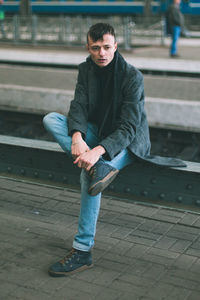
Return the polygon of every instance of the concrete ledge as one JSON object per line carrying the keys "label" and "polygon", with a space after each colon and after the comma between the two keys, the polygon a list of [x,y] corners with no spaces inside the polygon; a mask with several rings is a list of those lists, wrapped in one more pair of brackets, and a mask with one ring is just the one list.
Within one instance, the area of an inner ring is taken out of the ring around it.
{"label": "concrete ledge", "polygon": [[0,144],[8,145],[13,146],[18,146],[26,148],[37,149],[51,151],[60,152],[64,152],[57,142],[53,142],[40,140],[30,139],[18,137],[8,136],[4,135],[0,135]]}
{"label": "concrete ledge", "polygon": [[147,97],[145,105],[149,124],[154,127],[161,127],[179,129],[198,132],[200,131],[200,102],[196,101],[191,101],[171,99],[153,98]]}
{"label": "concrete ledge", "polygon": [[[69,91],[41,88],[19,86],[15,85],[0,85],[0,110],[18,111],[39,114],[45,114],[49,112],[56,111],[67,115],[70,105],[70,103],[73,98],[74,91]],[[200,102],[196,101],[191,101],[146,97],[146,101],[145,106],[150,126],[163,128],[186,130],[191,131],[200,132]]]}
{"label": "concrete ledge", "polygon": [[8,85],[0,84],[0,109],[3,110],[16,111],[32,113],[39,114],[45,114],[51,111],[56,111],[61,112],[65,114],[68,112],[69,108],[70,102],[73,98],[74,92],[54,89],[41,88],[20,86],[16,85]]}

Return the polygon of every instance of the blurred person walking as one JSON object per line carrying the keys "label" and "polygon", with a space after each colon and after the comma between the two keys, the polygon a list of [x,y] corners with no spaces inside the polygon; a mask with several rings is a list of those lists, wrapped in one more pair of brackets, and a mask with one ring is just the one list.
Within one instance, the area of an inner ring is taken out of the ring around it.
{"label": "blurred person walking", "polygon": [[168,32],[171,36],[170,56],[170,57],[175,58],[179,57],[177,46],[178,40],[180,36],[182,31],[184,31],[184,17],[180,10],[180,6],[181,0],[173,0],[173,3],[169,8],[167,12],[166,18],[167,22],[167,34]]}

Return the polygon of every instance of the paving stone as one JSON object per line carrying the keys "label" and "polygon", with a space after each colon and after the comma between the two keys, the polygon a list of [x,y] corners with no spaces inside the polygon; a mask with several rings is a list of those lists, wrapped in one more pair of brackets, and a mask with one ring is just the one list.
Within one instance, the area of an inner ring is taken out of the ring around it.
{"label": "paving stone", "polygon": [[[122,299],[123,295],[123,292],[116,290],[108,288],[104,288],[102,292],[101,292],[97,295],[96,296],[94,299],[101,300],[103,299],[108,300],[117,300]],[[129,299],[131,298],[127,298],[127,300]]]}
{"label": "paving stone", "polygon": [[133,247],[133,243],[127,241],[121,240],[120,239],[116,245],[114,246],[116,247],[112,247],[112,252],[120,255],[126,255],[127,252]]}
{"label": "paving stone", "polygon": [[193,224],[194,226],[200,228],[200,216]]}
{"label": "paving stone", "polygon": [[6,297],[7,296],[12,292],[12,293],[18,288],[18,284],[17,284],[13,282],[8,282],[5,280],[1,279],[0,284],[0,292],[1,296],[0,294],[2,300],[4,300]]}
{"label": "paving stone", "polygon": [[174,274],[170,271],[166,274],[165,274],[164,278],[160,279],[164,282],[170,284],[174,286],[183,288],[191,290],[199,290],[200,292],[199,283],[198,281],[194,281],[187,278],[187,279],[179,277],[178,278],[178,274]]}
{"label": "paving stone", "polygon": [[163,265],[155,264],[151,264],[151,266],[144,272],[143,276],[144,278],[148,278],[152,280],[154,280],[154,282],[159,280],[160,277],[165,273],[167,268]]}
{"label": "paving stone", "polygon": [[139,230],[147,231],[159,234],[164,234],[170,230],[173,226],[172,224],[167,223],[163,223],[159,221],[155,220],[148,220],[148,218],[145,222],[138,227]]}
{"label": "paving stone", "polygon": [[195,249],[190,247],[188,250],[186,250],[185,254],[197,257],[200,257],[200,253],[199,249]]}
{"label": "paving stone", "polygon": [[[106,254],[105,258],[112,261],[116,261],[120,263],[124,264],[128,266],[130,266],[134,264],[136,260],[132,259],[132,258],[125,255],[121,255],[114,253],[113,252],[111,248]],[[134,267],[135,269],[135,266]]]}
{"label": "paving stone", "polygon": [[154,244],[154,247],[167,250],[168,249],[173,245],[176,243],[177,239],[172,238],[164,236],[165,237],[161,237],[159,241]]}
{"label": "paving stone", "polygon": [[187,300],[189,296],[191,293],[191,291],[186,289],[182,288],[173,287],[170,291],[169,295],[163,299],[168,300]]}
{"label": "paving stone", "polygon": [[174,259],[178,257],[179,255],[179,253],[176,253],[168,250],[155,248],[151,247],[153,248],[151,248],[146,252],[149,254],[151,254],[164,257],[167,258]]}
{"label": "paving stone", "polygon": [[155,299],[159,300],[160,299],[165,299],[170,293],[170,292],[173,288],[173,286],[167,283],[157,282],[156,282],[154,286],[145,293],[145,296],[153,300]]}
{"label": "paving stone", "polygon": [[181,239],[183,240],[194,241],[197,237],[198,236],[192,233],[186,232],[184,230],[180,231],[175,229],[173,229],[171,230],[167,233],[168,238],[169,237],[173,237],[179,239],[181,235]]}
{"label": "paving stone", "polygon": [[181,220],[180,220],[179,224],[190,225],[195,225],[195,222],[198,222],[200,218],[200,216],[196,214],[187,214],[189,213],[185,214]]}
{"label": "paving stone", "polygon": [[193,290],[189,296],[188,296],[187,300],[199,300],[199,292],[194,291]]}
{"label": "paving stone", "polygon": [[122,291],[126,293],[132,294],[132,299],[137,299],[138,296],[144,296],[146,294],[147,288],[143,287],[141,288],[134,285],[134,281],[133,283],[126,282],[121,280],[115,280],[110,286],[111,289]]}
{"label": "paving stone", "polygon": [[181,253],[185,252],[185,250],[189,248],[189,247],[192,243],[189,241],[181,240],[179,240],[175,242],[173,246],[170,247],[170,250],[176,252]]}
{"label": "paving stone", "polygon": [[133,229],[125,227],[120,227],[114,232],[113,232],[111,236],[115,238],[122,239],[126,237],[132,233],[133,231]]}
{"label": "paving stone", "polygon": [[[153,278],[147,277],[143,277],[143,275],[139,275],[137,272],[137,275],[134,271],[134,267],[132,271],[133,272],[129,272],[130,268],[125,274],[120,275],[118,279],[119,280],[121,280],[125,282],[132,283],[137,286],[142,288],[143,287],[148,287],[149,289],[155,284],[156,280]],[[142,274],[144,274],[143,272]]]}
{"label": "paving stone", "polygon": [[156,214],[160,209],[159,207],[143,206],[143,210],[142,210],[139,212],[138,213],[139,216],[144,217],[148,217],[150,218]]}
{"label": "paving stone", "polygon": [[127,269],[127,265],[124,264],[117,261],[111,260],[109,260],[105,258],[107,256],[103,257],[102,257],[100,261],[99,259],[97,263],[96,261],[96,265],[101,267],[102,268],[111,270],[121,272],[119,271],[123,272],[123,270]]}
{"label": "paving stone", "polygon": [[[198,258],[188,255],[184,254],[183,254],[181,255],[176,259],[174,263],[174,267],[178,267],[176,268],[186,270],[190,269],[190,270],[195,272],[195,270],[193,270],[193,266],[197,266],[198,264]],[[200,273],[200,264],[197,269]]]}
{"label": "paving stone", "polygon": [[132,248],[131,249],[126,251],[125,254],[127,256],[135,258],[139,258],[145,255],[148,249],[150,249],[150,247],[145,245],[134,244]]}
{"label": "paving stone", "polygon": [[152,215],[152,216],[154,219],[167,222],[172,223],[177,223],[181,220],[181,216],[173,216],[172,214],[172,216],[169,214],[163,214],[163,211],[159,211]]}
{"label": "paving stone", "polygon": [[175,224],[173,228],[173,230],[176,230],[180,232],[194,234],[197,236],[199,236],[200,232],[199,233],[199,228],[197,228],[193,226],[187,226],[179,224]]}
{"label": "paving stone", "polygon": [[150,253],[146,253],[143,257],[144,260],[148,262],[152,262],[153,263],[162,265],[167,266],[172,266],[175,260],[175,258],[171,258],[163,256],[157,255]]}
{"label": "paving stone", "polygon": [[137,275],[141,277],[144,276],[144,275],[151,266],[152,268],[152,262],[149,262],[141,259],[139,260],[134,260],[133,263],[134,261],[133,265],[128,265],[126,269],[126,273],[131,274]]}
{"label": "paving stone", "polygon": [[10,296],[12,300],[14,296],[14,299],[27,300],[25,299],[32,300],[38,299],[40,300],[44,299],[45,300],[50,300],[50,295],[47,294],[47,293],[40,291],[40,294],[38,298],[38,291],[34,289],[23,287],[18,287],[19,288],[15,289],[16,290],[8,295]]}

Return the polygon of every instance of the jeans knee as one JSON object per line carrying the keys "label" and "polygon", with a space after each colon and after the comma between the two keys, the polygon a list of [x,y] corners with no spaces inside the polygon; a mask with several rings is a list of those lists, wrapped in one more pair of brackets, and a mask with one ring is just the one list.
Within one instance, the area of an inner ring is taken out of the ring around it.
{"label": "jeans knee", "polygon": [[49,126],[56,117],[57,113],[53,112],[49,113],[48,114],[44,116],[43,120],[43,124],[46,129],[47,129],[51,126]]}

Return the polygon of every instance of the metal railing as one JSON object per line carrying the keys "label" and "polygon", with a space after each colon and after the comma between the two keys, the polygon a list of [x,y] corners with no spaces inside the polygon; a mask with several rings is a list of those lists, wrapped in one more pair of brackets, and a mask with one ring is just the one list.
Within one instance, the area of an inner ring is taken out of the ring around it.
{"label": "metal railing", "polygon": [[144,17],[140,20],[131,16],[122,16],[124,17],[116,16],[97,17],[85,16],[61,16],[53,17],[34,15],[27,17],[22,17],[18,15],[13,15],[15,16],[5,18],[4,27],[6,34],[6,38],[2,39],[3,37],[0,31],[0,41],[4,40],[16,44],[30,44],[34,45],[49,44],[72,46],[81,46],[86,44],[86,34],[90,26],[98,22],[107,22],[113,25],[116,31],[119,45],[126,49],[128,49],[139,43],[152,43],[152,39],[156,40],[160,44],[164,44],[164,24],[162,18],[160,17],[148,19],[148,24]]}

